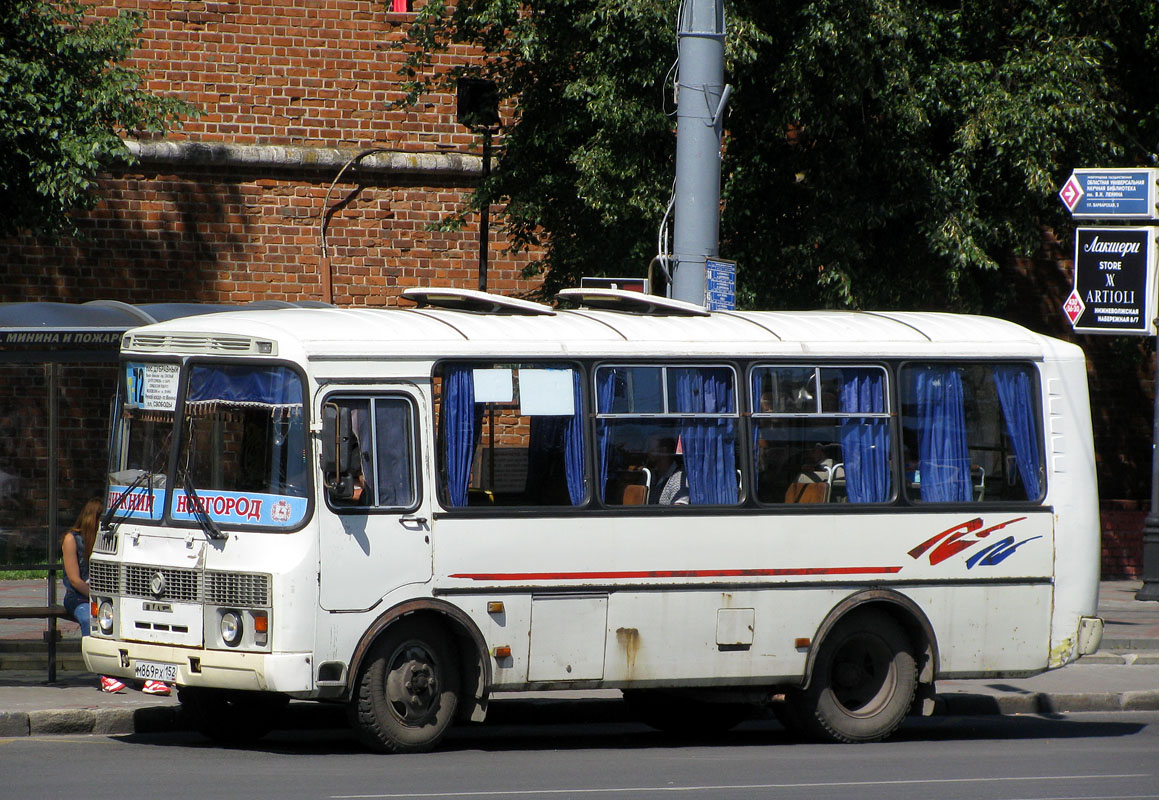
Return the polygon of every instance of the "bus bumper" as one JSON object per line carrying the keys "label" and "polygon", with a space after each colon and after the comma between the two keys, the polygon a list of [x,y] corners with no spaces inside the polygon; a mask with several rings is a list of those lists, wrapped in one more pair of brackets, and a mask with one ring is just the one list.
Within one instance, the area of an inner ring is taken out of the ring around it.
{"label": "bus bumper", "polygon": [[1102,639],[1104,622],[1100,617],[1080,617],[1077,646],[1077,655],[1081,656],[1095,653],[1099,648]]}
{"label": "bus bumper", "polygon": [[98,674],[134,679],[136,665],[145,662],[156,665],[175,665],[178,685],[258,691],[293,693],[307,693],[313,690],[311,653],[238,653],[109,640],[89,636],[82,638],[82,652],[87,669]]}

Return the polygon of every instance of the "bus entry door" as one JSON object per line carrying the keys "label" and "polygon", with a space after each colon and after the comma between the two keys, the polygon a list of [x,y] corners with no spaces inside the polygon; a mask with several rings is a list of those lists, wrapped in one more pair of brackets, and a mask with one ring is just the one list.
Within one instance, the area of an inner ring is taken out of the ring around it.
{"label": "bus entry door", "polygon": [[416,431],[422,430],[420,394],[414,386],[401,385],[376,391],[333,392],[322,398],[322,415],[333,422],[323,424],[322,448],[348,448],[341,460],[323,453],[319,520],[320,606],[329,611],[363,611],[374,607],[391,591],[406,584],[428,582],[432,574],[429,511],[419,478],[420,450]]}

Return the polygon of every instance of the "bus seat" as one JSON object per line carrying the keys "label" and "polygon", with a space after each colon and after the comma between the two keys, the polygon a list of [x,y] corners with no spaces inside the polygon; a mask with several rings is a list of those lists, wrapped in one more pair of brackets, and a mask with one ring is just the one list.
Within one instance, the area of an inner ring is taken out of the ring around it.
{"label": "bus seat", "polygon": [[785,503],[825,503],[829,502],[830,486],[828,482],[796,482],[789,485],[785,498]]}
{"label": "bus seat", "polygon": [[985,477],[986,479],[985,469],[979,465],[971,465],[971,479],[975,501],[980,501],[984,499],[985,493]]}
{"label": "bus seat", "polygon": [[651,486],[651,471],[645,467],[636,467],[622,471],[618,478],[623,486],[621,505],[642,505],[647,504]]}
{"label": "bus seat", "polygon": [[647,485],[643,484],[629,484],[624,489],[622,501],[622,505],[643,505],[647,502],[648,489]]}

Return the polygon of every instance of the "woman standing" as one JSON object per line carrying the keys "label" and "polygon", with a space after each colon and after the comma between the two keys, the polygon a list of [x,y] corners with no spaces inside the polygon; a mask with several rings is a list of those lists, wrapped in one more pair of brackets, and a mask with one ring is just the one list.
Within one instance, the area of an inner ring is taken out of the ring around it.
{"label": "woman standing", "polygon": [[[64,568],[64,606],[68,612],[80,625],[82,637],[91,634],[91,621],[89,575],[89,559],[95,544],[103,503],[97,499],[91,499],[86,503],[72,527],[64,536],[62,542],[62,561]],[[100,686],[102,691],[116,693],[124,690],[125,684],[118,679],[101,675]],[[170,688],[162,682],[145,681],[142,691],[151,694],[170,694]]]}

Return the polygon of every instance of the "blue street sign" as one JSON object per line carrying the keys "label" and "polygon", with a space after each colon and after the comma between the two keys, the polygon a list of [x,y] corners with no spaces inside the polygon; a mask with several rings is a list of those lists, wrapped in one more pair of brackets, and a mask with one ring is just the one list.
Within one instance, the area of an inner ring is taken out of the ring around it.
{"label": "blue street sign", "polygon": [[713,258],[706,258],[705,288],[706,298],[705,307],[709,310],[735,310],[735,284],[736,262]]}
{"label": "blue street sign", "polygon": [[1108,169],[1075,169],[1058,194],[1060,198],[1075,219],[1159,219],[1159,210],[1157,206],[1157,184],[1159,180],[1159,169],[1149,168],[1132,169],[1128,168],[1112,168]]}

